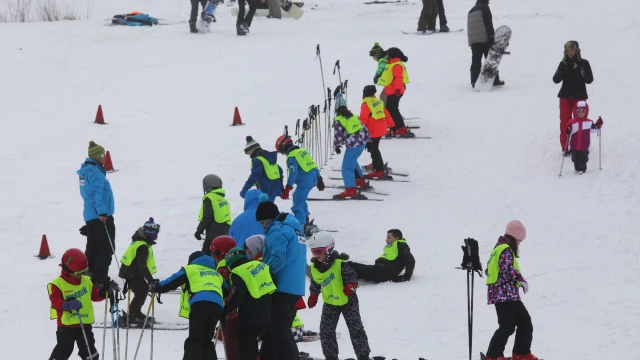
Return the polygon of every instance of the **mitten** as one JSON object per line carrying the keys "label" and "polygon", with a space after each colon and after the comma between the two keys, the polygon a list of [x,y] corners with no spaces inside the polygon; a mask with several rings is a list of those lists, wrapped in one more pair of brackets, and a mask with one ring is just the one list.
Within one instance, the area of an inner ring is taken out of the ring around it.
{"label": "mitten", "polygon": [[287,185],[283,190],[281,196],[281,198],[285,200],[289,199],[289,194],[290,192],[293,188],[291,186]]}
{"label": "mitten", "polygon": [[316,294],[311,294],[308,299],[307,304],[309,308],[313,308],[316,306],[318,299],[318,295]]}
{"label": "mitten", "polygon": [[343,290],[346,296],[350,297],[355,294],[357,286],[356,284],[349,282],[351,283],[347,283],[344,287]]}
{"label": "mitten", "polygon": [[307,307],[305,303],[304,298],[301,296],[297,302],[295,307],[297,311],[298,310],[301,310],[306,308]]}
{"label": "mitten", "polygon": [[526,294],[528,291],[529,287],[528,283],[524,277],[522,277],[522,278],[519,282],[522,288],[524,293]]}
{"label": "mitten", "polygon": [[240,197],[244,199],[246,194],[246,191],[244,190],[243,189],[240,193]]}
{"label": "mitten", "polygon": [[194,235],[195,239],[200,241],[201,239],[202,241],[201,236],[203,234],[198,231],[196,231]]}
{"label": "mitten", "polygon": [[398,96],[402,95],[402,93],[400,89],[396,89],[394,92],[394,95]]}
{"label": "mitten", "polygon": [[63,301],[62,307],[63,311],[68,311],[77,310],[82,308],[82,304],[79,300],[73,299],[69,299],[71,300],[67,300]]}
{"label": "mitten", "polygon": [[568,125],[566,129],[565,130],[566,134],[569,135],[571,134],[572,129],[572,125]]}
{"label": "mitten", "polygon": [[374,84],[377,84],[378,82],[379,77],[380,77],[379,75],[375,75],[373,80]]}
{"label": "mitten", "polygon": [[599,117],[595,124],[595,126],[598,130],[599,129],[602,127],[603,123],[603,121],[601,117]]}
{"label": "mitten", "polygon": [[88,236],[88,234],[89,230],[87,225],[82,226],[79,230],[80,234],[84,236]]}
{"label": "mitten", "polygon": [[341,148],[339,147],[337,147],[334,149],[336,154],[341,154]]}
{"label": "mitten", "polygon": [[319,177],[318,180],[317,185],[317,189],[320,191],[324,191],[325,189],[325,185],[322,177]]}

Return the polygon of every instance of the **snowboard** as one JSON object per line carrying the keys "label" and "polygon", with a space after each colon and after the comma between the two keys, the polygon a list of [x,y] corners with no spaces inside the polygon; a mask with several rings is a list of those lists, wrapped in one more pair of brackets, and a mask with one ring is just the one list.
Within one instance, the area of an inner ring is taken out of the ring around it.
{"label": "snowboard", "polygon": [[498,73],[498,70],[503,54],[509,54],[506,50],[509,44],[512,33],[511,29],[507,25],[502,25],[496,29],[494,37],[494,43],[491,47],[482,67],[480,75],[474,87],[475,90],[479,92],[491,90],[495,79]]}
{"label": "snowboard", "polygon": [[303,10],[297,5],[289,0],[284,0],[281,5],[282,10],[289,14],[292,18],[297,20],[301,18],[303,14]]}
{"label": "snowboard", "polygon": [[406,31],[402,31],[403,34],[421,35],[422,36],[427,35],[431,35],[439,33],[448,33],[461,32],[465,29],[460,28],[462,29],[449,30],[448,32],[440,32],[440,30],[438,29],[433,33],[423,33],[415,31],[408,32]]}

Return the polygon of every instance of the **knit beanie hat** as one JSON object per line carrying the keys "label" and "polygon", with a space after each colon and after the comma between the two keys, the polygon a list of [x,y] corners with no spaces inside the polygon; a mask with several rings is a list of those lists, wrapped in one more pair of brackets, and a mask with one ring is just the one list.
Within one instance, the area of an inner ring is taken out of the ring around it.
{"label": "knit beanie hat", "polygon": [[260,144],[254,140],[251,136],[247,136],[246,139],[247,143],[244,149],[245,154],[250,155],[255,151],[261,148]]}
{"label": "knit beanie hat", "polygon": [[88,157],[92,159],[97,159],[105,155],[105,149],[101,146],[97,144],[93,141],[90,141],[88,151]]}
{"label": "knit beanie hat", "polygon": [[265,235],[253,235],[246,239],[245,243],[245,247],[250,251],[253,256],[257,256],[263,252]]}
{"label": "knit beanie hat", "polygon": [[376,94],[377,90],[376,86],[374,85],[368,85],[364,87],[363,92],[363,98],[373,96]]}
{"label": "knit beanie hat", "polygon": [[343,106],[346,107],[347,105],[346,101],[342,93],[338,93],[335,100],[334,112],[337,112],[338,109]]}
{"label": "knit beanie hat", "polygon": [[505,235],[509,235],[516,239],[521,241],[525,240],[526,234],[526,230],[523,224],[518,220],[513,220],[508,223],[505,231]]}
{"label": "knit beanie hat", "polygon": [[233,269],[235,264],[238,260],[244,259],[248,259],[247,256],[246,252],[242,249],[236,247],[234,248],[233,248],[226,254],[225,259],[226,265],[229,269]]}
{"label": "knit beanie hat", "polygon": [[153,217],[150,217],[148,221],[144,223],[143,227],[142,227],[144,235],[149,240],[156,240],[159,232],[160,230],[160,224],[156,224],[154,221]]}
{"label": "knit beanie hat", "polygon": [[190,264],[195,260],[202,256],[203,256],[207,255],[203,252],[201,251],[195,251],[189,256],[188,263]]}
{"label": "knit beanie hat", "polygon": [[375,42],[374,46],[372,48],[369,53],[369,54],[371,57],[375,57],[378,59],[380,59],[386,55],[386,51],[380,46],[378,42]]}
{"label": "knit beanie hat", "polygon": [[267,195],[263,193],[260,196],[260,202],[257,208],[256,213],[256,221],[260,222],[262,221],[274,219],[280,214],[280,212],[276,204],[270,202]]}

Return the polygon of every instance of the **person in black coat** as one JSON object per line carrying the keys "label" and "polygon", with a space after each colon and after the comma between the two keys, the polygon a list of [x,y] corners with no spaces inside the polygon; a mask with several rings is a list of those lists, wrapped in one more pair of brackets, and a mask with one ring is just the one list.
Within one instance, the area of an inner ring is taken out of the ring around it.
{"label": "person in black coat", "polygon": [[[409,246],[403,238],[402,232],[397,229],[390,229],[387,233],[386,245],[382,255],[376,260],[374,265],[369,265],[352,262],[347,262],[357,274],[358,278],[367,281],[372,281],[377,283],[389,281],[398,282],[410,281],[415,265],[415,259],[411,253]],[[400,275],[403,270],[404,274]]]}
{"label": "person in black coat", "polygon": [[[489,5],[489,0],[477,0],[476,5],[468,12],[468,44],[471,48],[472,52],[472,63],[470,68],[471,80],[471,84],[474,88],[477,80],[480,74],[482,65],[482,57],[486,58],[491,47],[494,42],[494,38],[495,32],[492,21],[492,14]],[[500,81],[499,72],[494,79],[494,86],[500,86],[504,85],[504,81]]]}

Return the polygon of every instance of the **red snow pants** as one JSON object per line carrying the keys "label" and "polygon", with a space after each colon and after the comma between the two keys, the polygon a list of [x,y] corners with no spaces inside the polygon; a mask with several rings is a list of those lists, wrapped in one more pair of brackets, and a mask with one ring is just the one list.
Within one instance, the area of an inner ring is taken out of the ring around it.
{"label": "red snow pants", "polygon": [[561,98],[559,99],[560,134],[560,142],[563,153],[567,151],[567,138],[566,129],[570,120],[573,118],[573,110],[579,101],[583,101],[586,99],[577,99]]}

